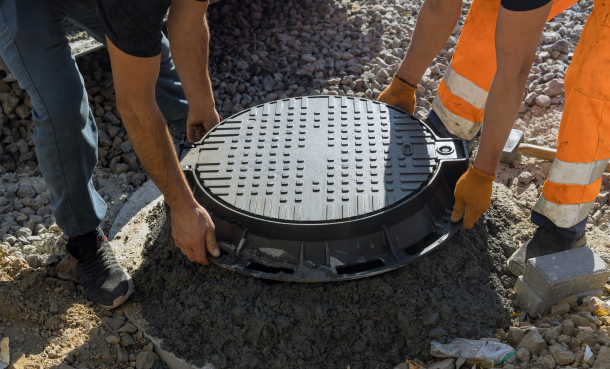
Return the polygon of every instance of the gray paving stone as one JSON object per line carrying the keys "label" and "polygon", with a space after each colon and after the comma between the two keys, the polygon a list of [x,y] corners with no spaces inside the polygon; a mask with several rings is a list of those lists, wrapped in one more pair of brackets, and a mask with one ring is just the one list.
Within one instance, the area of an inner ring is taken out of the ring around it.
{"label": "gray paving stone", "polygon": [[605,262],[588,247],[583,247],[577,249],[535,258],[529,259],[526,265],[523,276],[525,281],[543,301],[556,301],[567,296],[601,288],[605,285],[610,275],[610,270]]}
{"label": "gray paving stone", "polygon": [[[541,298],[528,283],[524,281],[524,276],[520,276],[517,281],[515,288],[515,292],[518,300],[531,317],[536,317],[539,315],[544,315],[549,313],[552,306],[556,305],[564,296],[557,297],[551,300],[546,301]],[[578,299],[581,300],[585,297],[591,295],[600,296],[604,295],[602,289],[596,289],[575,294]]]}

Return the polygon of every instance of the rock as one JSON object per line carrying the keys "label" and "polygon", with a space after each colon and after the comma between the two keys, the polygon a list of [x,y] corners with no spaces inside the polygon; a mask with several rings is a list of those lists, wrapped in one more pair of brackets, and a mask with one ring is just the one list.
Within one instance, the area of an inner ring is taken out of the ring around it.
{"label": "rock", "polygon": [[585,343],[590,346],[593,347],[597,344],[597,340],[595,335],[596,334],[585,331],[580,331],[576,336],[576,338],[580,340],[584,345]]}
{"label": "rock", "polygon": [[125,318],[122,316],[118,316],[116,317],[104,317],[101,319],[104,324],[114,331],[116,331],[124,325]]}
{"label": "rock", "polygon": [[598,297],[592,296],[586,299],[587,304],[589,308],[592,313],[598,316],[603,316],[608,315],[608,312],[604,307],[603,303]]}
{"label": "rock", "polygon": [[524,101],[526,104],[531,105],[533,104],[535,99],[537,96],[538,95],[534,92],[529,92]]}
{"label": "rock", "polygon": [[112,345],[118,345],[121,340],[117,337],[113,335],[109,335],[111,336],[107,336],[106,339],[107,342]]}
{"label": "rock", "polygon": [[133,333],[137,332],[138,329],[137,328],[134,324],[128,323],[122,327],[117,331],[120,333]]}
{"label": "rock", "polygon": [[536,330],[531,330],[526,334],[517,347],[517,349],[524,348],[528,350],[531,354],[536,355],[542,350],[547,348],[546,342],[540,334]]}
{"label": "rock", "polygon": [[51,327],[57,327],[61,322],[60,320],[53,316],[49,317],[45,323],[44,323],[47,328],[51,329]]}
{"label": "rock", "polygon": [[10,363],[7,369],[26,369],[26,357],[24,353],[22,352],[18,352],[13,354],[12,354],[10,359]]}
{"label": "rock", "polygon": [[428,369],[454,369],[455,365],[455,359],[451,358],[450,359],[446,359],[440,362],[433,364],[430,366],[428,366]]}
{"label": "rock", "polygon": [[26,258],[26,260],[29,266],[33,268],[37,268],[41,265],[40,260],[38,255],[28,255]]}
{"label": "rock", "polygon": [[554,345],[549,348],[550,353],[554,359],[555,363],[558,365],[568,365],[574,362],[574,353],[568,350],[563,349],[560,345]]}
{"label": "rock", "polygon": [[80,280],[72,275],[68,273],[61,271],[57,271],[57,278],[63,281],[69,281],[73,282],[77,284],[80,284]]}
{"label": "rock", "polygon": [[526,363],[529,362],[530,358],[530,353],[527,349],[523,348],[521,348],[517,350],[516,355],[519,360]]}
{"label": "rock", "polygon": [[23,228],[19,228],[15,233],[16,236],[19,237],[26,237],[32,236],[32,230],[26,227],[21,227]]}
{"label": "rock", "polygon": [[[587,319],[583,317],[573,314],[570,315],[570,321],[571,319],[575,326],[576,327],[582,326],[587,327],[591,327],[591,322]],[[592,328],[595,330],[596,329],[594,323]]]}
{"label": "rock", "polygon": [[510,327],[508,332],[507,335],[506,341],[515,348],[519,344],[525,335],[524,331],[518,328],[514,327]]}
{"label": "rock", "polygon": [[50,305],[50,306],[49,310],[51,314],[57,314],[59,312],[59,308],[57,304],[58,303],[52,302]]}
{"label": "rock", "polygon": [[125,363],[129,361],[129,358],[127,354],[123,350],[119,350],[119,351],[117,354],[117,362],[121,363]]}
{"label": "rock", "polygon": [[58,369],[74,369],[73,367],[66,364],[61,364],[63,365],[60,365]]}
{"label": "rock", "polygon": [[14,112],[20,101],[18,97],[14,95],[9,92],[0,92],[0,101],[2,104],[3,111],[5,115],[8,115]]}
{"label": "rock", "polygon": [[151,369],[154,365],[159,359],[157,355],[153,352],[148,351],[144,351],[139,353],[136,359],[136,369]]}
{"label": "rock", "polygon": [[44,254],[40,256],[41,264],[44,266],[51,266],[56,264],[60,261],[58,257],[54,255],[48,254]]}
{"label": "rock", "polygon": [[574,323],[570,320],[569,320],[565,323],[564,324],[563,329],[563,333],[564,335],[573,336],[574,332]]}
{"label": "rock", "polygon": [[544,90],[545,95],[550,97],[562,95],[565,93],[564,85],[564,81],[561,79],[553,79],[549,82],[548,82],[547,86]]}
{"label": "rock", "polygon": [[531,183],[532,179],[534,178],[532,174],[532,173],[525,171],[523,172],[521,172],[518,177],[518,180],[520,183],[527,184]]}
{"label": "rock", "polygon": [[121,346],[127,348],[133,348],[134,344],[135,346],[135,341],[131,335],[126,333],[125,333],[121,339]]}
{"label": "rock", "polygon": [[547,355],[543,357],[541,361],[544,366],[549,369],[553,369],[557,366],[556,365],[554,358],[550,355]]}
{"label": "rock", "polygon": [[550,97],[549,97],[545,95],[540,95],[536,97],[535,101],[536,105],[540,106],[542,108],[548,108],[551,104],[551,102]]}
{"label": "rock", "polygon": [[120,147],[123,153],[128,153],[134,150],[133,149],[133,148],[130,141],[128,140],[126,140],[121,143]]}
{"label": "rock", "polygon": [[605,346],[603,346],[599,349],[597,357],[592,368],[593,369],[605,369],[610,368],[610,348]]}
{"label": "rock", "polygon": [[560,305],[556,305],[551,308],[551,316],[563,315],[569,313],[570,311],[570,306],[568,303],[564,303]]}

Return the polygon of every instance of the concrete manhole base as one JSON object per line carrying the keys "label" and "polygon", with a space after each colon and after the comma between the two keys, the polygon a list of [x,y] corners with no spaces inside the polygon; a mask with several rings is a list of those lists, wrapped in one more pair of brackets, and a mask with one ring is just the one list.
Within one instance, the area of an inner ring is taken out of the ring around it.
{"label": "concrete manhole base", "polygon": [[137,292],[125,307],[125,313],[155,345],[155,350],[171,368],[289,368],[304,367],[327,368],[391,368],[408,358],[429,359],[430,340],[446,340],[456,337],[470,338],[493,337],[496,328],[506,325],[513,309],[502,284],[507,284],[506,259],[501,240],[503,231],[493,209],[470,232],[459,231],[441,252],[425,257],[404,268],[364,279],[334,283],[294,283],[270,281],[244,276],[214,265],[206,267],[191,263],[173,244],[163,201],[161,197],[142,209],[114,238],[112,243],[120,263],[134,277]]}

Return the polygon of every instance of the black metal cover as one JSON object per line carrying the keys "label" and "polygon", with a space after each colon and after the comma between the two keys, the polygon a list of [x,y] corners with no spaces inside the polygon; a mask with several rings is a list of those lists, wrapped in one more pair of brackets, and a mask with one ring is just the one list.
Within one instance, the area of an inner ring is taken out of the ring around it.
{"label": "black metal cover", "polygon": [[212,213],[223,255],[212,260],[224,267],[258,277],[291,281],[329,281],[359,278],[397,268],[437,248],[460,227],[449,222],[455,182],[468,167],[468,154],[463,140],[438,138],[426,125],[409,114],[383,103],[354,97],[314,96],[274,101],[245,110],[223,121],[196,144],[182,146],[181,163],[197,200]]}

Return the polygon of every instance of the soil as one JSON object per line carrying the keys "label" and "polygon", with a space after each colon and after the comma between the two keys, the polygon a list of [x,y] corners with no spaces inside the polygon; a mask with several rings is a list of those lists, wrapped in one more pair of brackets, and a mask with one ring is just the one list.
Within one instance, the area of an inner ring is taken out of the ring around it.
{"label": "soil", "polygon": [[[78,284],[71,286],[77,290],[64,289],[58,279],[75,280],[74,271],[68,259],[64,259],[55,267],[28,268],[27,264],[17,259],[6,264],[0,263],[0,337],[8,337],[11,356],[20,353],[24,354],[17,368],[32,369],[50,368],[54,369],[89,368],[107,369],[128,367],[132,362],[135,367],[137,355],[152,350],[152,345],[143,337],[143,332],[126,333],[117,331],[128,323],[124,317],[122,309],[116,309],[111,312],[104,310],[87,300]],[[111,335],[121,339],[121,344],[111,344],[106,340]],[[162,362],[158,361],[147,368],[160,369],[167,368]]]}
{"label": "soil", "polygon": [[516,248],[506,239],[508,223],[497,215],[503,211],[503,204],[495,204],[472,231],[461,231],[438,253],[422,258],[403,268],[377,276],[348,282],[317,284],[274,282],[243,276],[214,265],[207,267],[191,264],[173,243],[163,206],[158,205],[146,223],[157,225],[144,251],[142,265],[132,273],[138,289],[134,300],[141,302],[143,316],[151,327],[146,333],[163,339],[163,347],[199,367],[211,362],[217,368],[366,368],[393,368],[397,363],[409,358],[429,359],[430,341],[435,340],[444,342],[456,337],[469,338],[493,337],[497,328],[508,326],[513,309],[507,290],[515,281],[507,275],[506,258]]}

